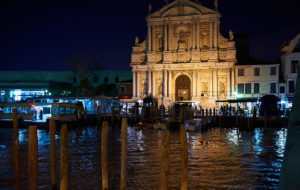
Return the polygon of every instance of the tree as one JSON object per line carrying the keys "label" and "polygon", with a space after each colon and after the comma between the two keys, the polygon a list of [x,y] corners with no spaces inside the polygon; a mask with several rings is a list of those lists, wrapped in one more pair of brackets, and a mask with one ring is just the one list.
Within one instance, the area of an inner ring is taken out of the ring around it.
{"label": "tree", "polygon": [[49,85],[49,93],[50,91],[53,96],[67,96],[76,94],[76,89],[72,84],[64,82],[51,82]]}
{"label": "tree", "polygon": [[260,97],[261,104],[260,109],[259,111],[261,116],[264,116],[265,112],[269,118],[271,116],[276,116],[279,112],[278,105],[277,107],[277,103],[280,99],[277,96],[273,95],[266,95],[261,98]]}
{"label": "tree", "polygon": [[113,84],[101,84],[103,85],[99,85],[95,90],[95,93],[98,95],[102,95],[114,97],[115,96],[117,96],[117,89],[115,85]]}
{"label": "tree", "polygon": [[96,76],[95,70],[100,70],[102,69],[102,65],[99,60],[97,60],[94,58],[90,56],[85,53],[84,53],[79,56],[69,57],[68,62],[69,67],[72,69],[76,76],[78,76],[80,81],[79,85],[77,89],[77,95],[87,96],[92,95],[94,95],[94,90],[92,86],[90,81],[94,79]]}

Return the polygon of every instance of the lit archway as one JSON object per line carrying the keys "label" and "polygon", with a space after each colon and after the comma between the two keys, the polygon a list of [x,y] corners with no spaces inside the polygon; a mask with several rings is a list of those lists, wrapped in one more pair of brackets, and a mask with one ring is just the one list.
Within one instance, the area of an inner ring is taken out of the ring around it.
{"label": "lit archway", "polygon": [[175,83],[175,89],[176,101],[189,100],[191,100],[191,81],[187,75],[181,75],[177,77]]}

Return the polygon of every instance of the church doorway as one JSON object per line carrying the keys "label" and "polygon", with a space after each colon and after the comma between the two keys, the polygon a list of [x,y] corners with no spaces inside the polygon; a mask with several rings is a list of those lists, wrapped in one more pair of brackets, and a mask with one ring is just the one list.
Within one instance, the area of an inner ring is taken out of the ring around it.
{"label": "church doorway", "polygon": [[190,100],[191,98],[191,81],[187,75],[181,75],[179,76],[178,76],[175,82],[175,85],[176,101]]}

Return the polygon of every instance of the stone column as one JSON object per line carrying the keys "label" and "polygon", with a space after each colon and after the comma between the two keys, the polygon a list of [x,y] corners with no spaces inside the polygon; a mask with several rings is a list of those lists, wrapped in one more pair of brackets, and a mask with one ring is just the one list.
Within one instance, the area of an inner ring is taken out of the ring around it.
{"label": "stone column", "polygon": [[168,47],[167,46],[168,41],[167,43],[167,24],[165,24],[163,25],[164,33],[163,31],[164,41],[164,48],[163,46],[165,52],[166,50],[167,52]]}
{"label": "stone column", "polygon": [[156,80],[155,71],[152,72],[152,78],[153,76],[152,81],[152,93],[154,97],[156,94],[155,95],[156,91]]}
{"label": "stone column", "polygon": [[151,40],[152,44],[151,49],[152,51],[156,51],[155,37],[155,26],[152,26],[152,31]]}
{"label": "stone column", "polygon": [[217,48],[217,44],[218,32],[217,20],[215,20],[214,23],[214,48]]}
{"label": "stone column", "polygon": [[196,45],[195,49],[199,49],[199,26],[197,21],[196,26]]}
{"label": "stone column", "polygon": [[195,84],[196,82],[195,87],[196,85],[195,90],[195,96],[198,97],[198,70],[195,70],[196,74],[195,75]]}
{"label": "stone column", "polygon": [[214,69],[213,74],[213,96],[216,97],[218,96],[218,83],[217,74],[218,74],[216,69],[215,71]]}
{"label": "stone column", "polygon": [[201,78],[200,71],[201,70],[197,70],[197,96],[200,97],[201,97],[201,92],[200,85],[201,87],[200,80],[200,76]]}
{"label": "stone column", "polygon": [[151,28],[152,28],[150,24],[148,24],[148,50],[151,51],[152,51],[152,39],[151,41],[152,36],[152,32]]}
{"label": "stone column", "polygon": [[139,72],[136,72],[136,97],[139,97],[140,93],[139,95],[139,87],[140,89],[139,82]]}
{"label": "stone column", "polygon": [[152,84],[151,86],[152,82],[152,76],[151,78],[152,74],[152,72],[150,69],[148,72],[148,94],[150,95],[152,92]]}
{"label": "stone column", "polygon": [[195,35],[194,37],[195,33],[194,30],[195,26],[194,28],[195,24],[193,22],[192,25],[192,48],[193,50],[195,45],[193,44],[195,44],[194,40],[195,42]]}
{"label": "stone column", "polygon": [[165,97],[167,96],[167,87],[166,83],[167,81],[166,76],[167,78],[166,73],[168,73],[164,70],[162,70],[162,88],[163,86],[162,92],[162,96]]}
{"label": "stone column", "polygon": [[196,73],[193,69],[192,78],[192,96],[194,99],[196,95],[195,91],[196,93]]}
{"label": "stone column", "polygon": [[229,69],[227,75],[227,97],[231,97],[231,69]]}
{"label": "stone column", "polygon": [[135,76],[136,78],[136,73],[134,69],[133,71],[133,97],[136,97],[136,79]]}
{"label": "stone column", "polygon": [[214,91],[213,84],[213,72],[214,74],[213,70],[210,70],[210,83],[209,81],[210,85],[210,93],[209,94],[211,97],[214,96],[213,89]]}
{"label": "stone column", "polygon": [[169,97],[172,97],[172,73],[173,72],[169,71]]}
{"label": "stone column", "polygon": [[209,45],[211,49],[212,47],[213,35],[212,22],[210,19],[210,38],[209,42],[210,40]]}
{"label": "stone column", "polygon": [[167,46],[168,46],[167,50],[170,51],[170,24],[167,24],[167,40],[168,38],[167,42]]}
{"label": "stone column", "polygon": [[173,44],[173,24],[169,24],[169,50],[173,50],[174,49]]}
{"label": "stone column", "polygon": [[231,82],[232,94],[233,97],[235,90],[235,69],[232,69],[231,76],[232,80],[231,78]]}

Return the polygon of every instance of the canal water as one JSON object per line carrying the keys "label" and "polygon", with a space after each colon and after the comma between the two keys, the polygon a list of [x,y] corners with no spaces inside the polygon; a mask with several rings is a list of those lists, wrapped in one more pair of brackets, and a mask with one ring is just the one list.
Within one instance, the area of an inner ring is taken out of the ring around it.
{"label": "canal water", "polygon": [[[214,128],[204,133],[187,133],[188,145],[188,183],[189,189],[265,189],[277,189],[286,140],[287,129],[258,128],[248,131],[243,131],[235,128],[227,129]],[[101,169],[100,147],[101,127],[90,126],[77,129],[69,129],[69,189],[101,189]],[[160,178],[160,144],[162,132],[155,130],[140,130],[133,127],[128,127],[128,189],[138,189],[149,190],[158,189]],[[12,141],[12,129],[0,128],[0,189],[14,189],[14,171]],[[112,127],[109,132],[108,158],[109,162],[109,189],[119,189],[120,177],[121,132],[119,127]],[[49,130],[38,130],[38,183],[39,189],[50,189],[50,169]],[[181,166],[180,151],[180,132],[171,132],[170,141],[170,160],[169,189],[180,189]],[[22,189],[28,189],[28,158],[28,129],[19,129],[21,185]],[[59,175],[59,154],[60,150],[59,145],[57,149],[58,163],[58,177]],[[57,146],[60,142],[60,137],[58,132],[56,138]]]}

